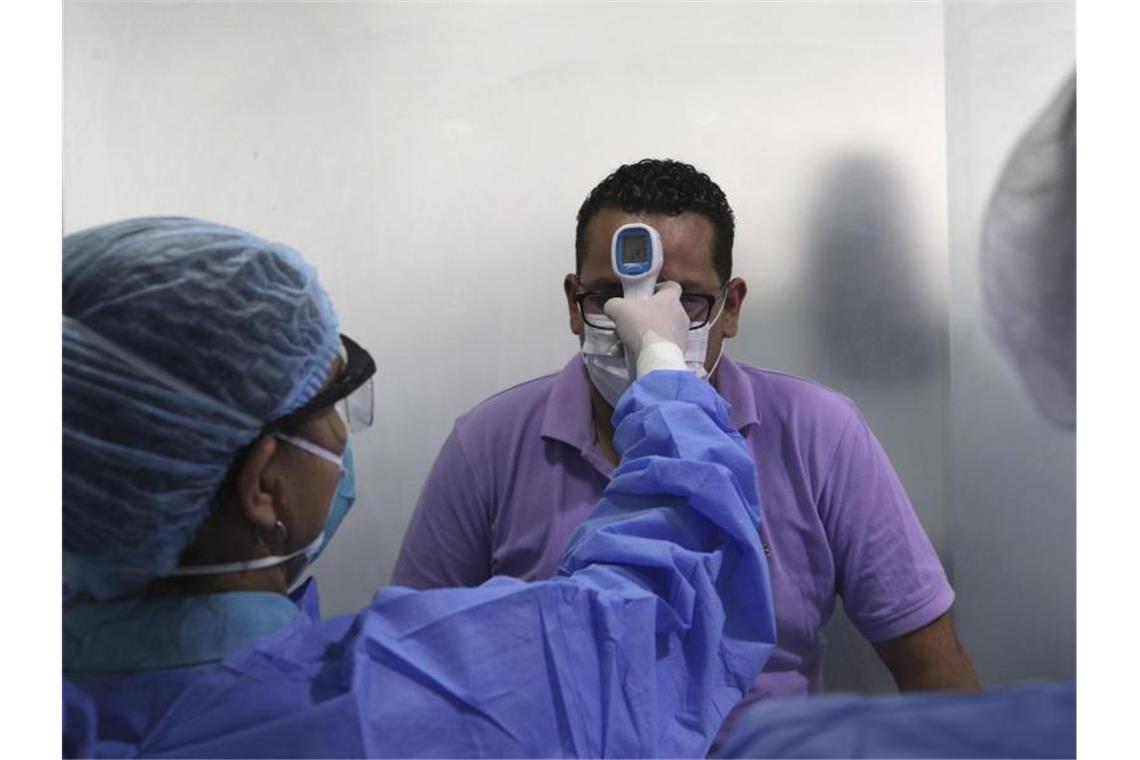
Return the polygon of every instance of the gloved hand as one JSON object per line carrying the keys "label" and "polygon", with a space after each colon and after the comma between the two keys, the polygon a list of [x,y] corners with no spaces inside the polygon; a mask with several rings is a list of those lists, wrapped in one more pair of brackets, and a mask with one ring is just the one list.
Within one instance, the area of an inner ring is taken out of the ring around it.
{"label": "gloved hand", "polygon": [[639,378],[654,370],[661,369],[685,370],[684,351],[687,346],[690,322],[687,314],[680,304],[681,287],[673,281],[659,284],[654,295],[648,299],[631,301],[624,298],[610,298],[604,306],[605,314],[614,321],[618,335]]}

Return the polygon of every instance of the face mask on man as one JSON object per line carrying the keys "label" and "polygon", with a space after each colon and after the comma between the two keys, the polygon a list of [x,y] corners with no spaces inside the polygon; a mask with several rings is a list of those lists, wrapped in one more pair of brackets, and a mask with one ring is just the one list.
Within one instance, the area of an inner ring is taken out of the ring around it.
{"label": "face mask on man", "polygon": [[[605,324],[609,330],[584,324],[584,339],[581,351],[582,357],[592,384],[610,405],[616,407],[618,399],[633,382],[627,363],[624,349],[610,320],[596,317],[595,321]],[[717,367],[724,351],[723,342],[712,368],[706,372],[705,365],[710,330],[723,313],[724,301],[714,318],[700,328],[690,331],[688,345],[684,353],[687,367],[703,379],[710,377]]]}

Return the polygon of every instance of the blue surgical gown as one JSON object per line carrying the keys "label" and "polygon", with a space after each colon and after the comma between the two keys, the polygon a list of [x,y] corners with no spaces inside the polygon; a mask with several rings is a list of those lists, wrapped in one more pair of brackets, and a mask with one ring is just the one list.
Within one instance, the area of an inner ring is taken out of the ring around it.
{"label": "blue surgical gown", "polygon": [[113,756],[435,756],[703,756],[722,720],[764,665],[776,638],[766,566],[757,533],[760,504],[754,461],[728,419],[728,405],[692,373],[654,371],[627,390],[615,414],[615,446],[623,458],[598,507],[572,538],[555,579],[534,584],[499,576],[477,588],[417,590],[385,588],[358,614],[320,620],[312,581],[292,597],[250,592],[167,599],[138,599],[82,606],[68,611],[64,620],[64,750],[67,754]]}
{"label": "blue surgical gown", "polygon": [[930,693],[877,697],[846,695],[778,699],[757,703],[744,712],[728,735],[718,757],[725,758],[1073,758],[1076,754],[1076,683],[1058,684],[1038,682],[977,693]]}

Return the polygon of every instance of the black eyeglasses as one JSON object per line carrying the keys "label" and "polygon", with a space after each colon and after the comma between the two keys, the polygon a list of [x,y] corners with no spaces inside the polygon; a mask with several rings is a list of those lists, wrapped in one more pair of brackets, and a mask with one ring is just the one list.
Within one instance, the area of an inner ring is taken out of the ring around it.
{"label": "black eyeglasses", "polygon": [[[613,329],[613,323],[604,313],[604,305],[610,298],[621,297],[621,293],[609,291],[589,291],[576,293],[575,299],[583,319],[588,325],[597,329]],[[690,319],[690,330],[697,330],[709,323],[716,300],[726,291],[727,283],[714,294],[690,293],[681,293],[680,302]]]}
{"label": "black eyeglasses", "polygon": [[332,407],[341,415],[349,429],[354,432],[370,427],[373,419],[373,388],[372,379],[376,369],[374,361],[367,351],[354,341],[343,334],[339,336],[342,342],[344,366],[339,376],[308,402],[296,410],[267,424],[262,431],[264,435],[293,428],[309,418]]}

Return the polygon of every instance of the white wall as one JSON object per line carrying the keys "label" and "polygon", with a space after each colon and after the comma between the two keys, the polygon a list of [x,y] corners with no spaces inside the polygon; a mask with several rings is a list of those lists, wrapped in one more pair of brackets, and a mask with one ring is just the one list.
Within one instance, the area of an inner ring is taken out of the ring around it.
{"label": "white wall", "polygon": [[[68,4],[65,9],[65,226],[68,231],[126,216],[172,212],[220,220],[293,244],[317,265],[349,332],[371,350],[379,362],[377,424],[357,445],[359,502],[319,569],[326,613],[358,608],[387,579],[424,474],[456,415],[496,390],[560,367],[577,347],[565,324],[560,280],[573,266],[573,216],[588,190],[618,164],[647,156],[682,158],[706,170],[725,190],[737,214],[736,272],[751,285],[741,334],[728,349],[739,359],[812,376],[856,398],[890,453],[937,548],[948,557],[950,422],[947,311],[946,53],[941,3],[834,3],[727,4]],[[883,689],[885,676],[868,648],[840,621],[830,629],[835,647],[827,676],[834,687]]]}
{"label": "white wall", "polygon": [[1000,683],[1031,677],[1075,678],[1075,434],[1049,425],[1032,405],[1008,358],[1000,354],[983,328],[979,284],[979,239],[984,212],[1009,151],[1060,89],[1074,65],[1074,6],[1064,2],[1028,3],[950,3],[946,4],[948,154],[949,158],[951,395],[953,456],[949,539],[958,598],[957,615],[960,632],[985,682]]}

